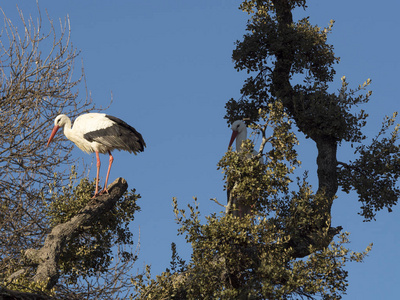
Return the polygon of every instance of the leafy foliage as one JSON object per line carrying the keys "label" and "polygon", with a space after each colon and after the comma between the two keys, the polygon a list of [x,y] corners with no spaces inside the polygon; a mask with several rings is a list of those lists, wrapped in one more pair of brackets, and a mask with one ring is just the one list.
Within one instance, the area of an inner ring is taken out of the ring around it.
{"label": "leafy foliage", "polygon": [[[117,203],[113,209],[97,220],[97,222],[88,227],[82,228],[78,238],[69,242],[60,260],[60,267],[63,273],[68,275],[70,281],[75,284],[79,277],[93,276],[97,273],[106,270],[112,262],[113,258],[112,246],[117,245],[133,245],[133,236],[129,229],[128,225],[134,218],[134,213],[141,209],[136,203],[140,196],[133,190],[124,195]],[[52,201],[45,203],[47,213],[51,227],[64,223],[80,212],[88,203],[91,199],[95,189],[95,180],[90,183],[87,178],[82,178],[77,186],[75,186],[76,173],[72,167],[69,184],[61,188],[60,192],[52,187],[51,190]],[[136,258],[131,252],[123,251],[122,253],[123,261],[136,260]]]}
{"label": "leafy foliage", "polygon": [[[345,192],[356,191],[362,205],[360,214],[365,217],[366,221],[373,219],[378,211],[385,207],[390,211],[400,194],[397,185],[398,173],[393,166],[397,165],[398,153],[397,127],[390,138],[382,138],[383,131],[369,144],[365,142],[366,137],[362,130],[366,123],[368,115],[364,110],[354,109],[369,101],[372,94],[368,89],[371,83],[370,78],[354,89],[350,88],[345,76],[341,77],[341,86],[337,94],[329,91],[329,84],[334,78],[334,64],[340,60],[335,56],[333,46],[327,43],[328,34],[332,31],[334,22],[332,20],[325,29],[310,25],[308,18],[293,20],[291,10],[297,7],[306,8],[306,1],[244,1],[240,8],[251,15],[247,27],[247,31],[242,41],[238,41],[232,56],[237,70],[245,70],[251,75],[246,81],[241,91],[244,95],[238,100],[230,99],[226,105],[227,113],[225,117],[230,123],[239,117],[244,117],[254,122],[259,120],[259,108],[269,113],[270,103],[282,102],[285,111],[299,131],[315,141],[319,150],[320,193],[324,191],[333,199],[339,184]],[[355,159],[351,162],[339,162],[340,168],[335,171],[338,164],[336,160],[337,145],[348,142],[356,146]],[[388,126],[386,120],[382,127]],[[393,116],[391,123],[396,122]]]}
{"label": "leafy foliage", "polygon": [[[237,46],[232,55],[237,70],[245,70],[253,75],[247,79],[241,91],[244,95],[238,100],[230,99],[226,105],[227,113],[225,117],[230,124],[239,117],[244,117],[256,122],[259,109],[268,110],[267,104],[282,101],[290,117],[294,119],[298,129],[311,138],[325,135],[334,137],[338,141],[360,141],[363,136],[359,130],[365,123],[366,116],[362,110],[358,115],[350,112],[350,107],[369,101],[370,91],[364,96],[356,95],[358,91],[364,90],[369,84],[369,79],[357,89],[348,91],[348,85],[344,76],[340,95],[329,93],[327,83],[332,81],[335,73],[333,66],[338,60],[333,53],[333,46],[327,43],[328,34],[332,31],[334,22],[332,20],[327,28],[321,28],[310,25],[308,17],[294,22],[290,10],[295,6],[305,6],[305,1],[283,1],[278,4],[273,1],[245,1],[242,5],[242,9],[253,14],[247,25],[247,32],[242,41],[237,41]],[[282,20],[284,15],[283,10],[287,19]],[[304,83],[298,83],[302,79]]]}
{"label": "leafy foliage", "polygon": [[5,281],[1,283],[1,286],[3,286],[11,290],[29,293],[33,293],[45,296],[50,296],[54,297],[55,295],[55,287],[48,291],[46,282],[33,282],[28,275],[29,274],[23,274],[26,276],[22,276],[14,280],[10,281]]}
{"label": "leafy foliage", "polygon": [[[343,190],[348,193],[352,190],[356,190],[359,196],[359,201],[362,203],[360,215],[364,217],[367,222],[375,218],[376,212],[386,207],[389,212],[391,212],[391,206],[396,205],[400,194],[400,190],[396,184],[400,175],[400,171],[397,167],[400,163],[400,147],[398,144],[398,138],[399,124],[394,126],[396,113],[391,117],[386,117],[379,133],[372,141],[371,145],[361,145],[357,147],[355,153],[359,153],[359,158],[352,162],[347,163],[341,163],[340,174],[339,179]],[[387,136],[387,131],[394,125],[393,131]]]}
{"label": "leafy foliage", "polygon": [[207,224],[201,224],[200,217],[196,200],[194,206],[188,205],[190,213],[187,217],[185,210],[179,209],[174,200],[178,223],[182,226],[179,230],[193,247],[192,259],[181,272],[171,272],[167,270],[155,279],[140,277],[136,282],[139,293],[135,299],[209,299],[289,299],[307,297],[320,296],[324,299],[339,299],[341,294],[347,289],[347,273],[343,268],[348,261],[361,261],[369,251],[370,247],[361,253],[350,252],[345,246],[348,241],[348,233],[342,233],[336,242],[332,242],[330,246],[319,250],[313,249],[312,254],[305,259],[293,259],[293,250],[287,247],[290,237],[281,227],[276,225],[278,218],[268,218],[249,216],[238,218],[229,214],[220,216],[214,214],[206,218]]}

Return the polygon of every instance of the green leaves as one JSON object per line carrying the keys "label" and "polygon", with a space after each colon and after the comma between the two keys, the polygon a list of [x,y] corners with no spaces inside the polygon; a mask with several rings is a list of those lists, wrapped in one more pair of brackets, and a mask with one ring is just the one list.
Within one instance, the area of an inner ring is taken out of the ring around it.
{"label": "green leaves", "polygon": [[63,223],[71,219],[81,209],[88,203],[95,189],[95,182],[90,183],[87,178],[82,178],[79,184],[75,187],[77,174],[75,170],[75,166],[72,166],[68,184],[60,188],[55,188],[58,178],[58,173],[54,174],[54,182],[49,187],[52,200],[44,202],[46,209],[47,216],[48,214],[50,226],[53,227],[61,223]]}
{"label": "green leaves", "polygon": [[[89,226],[81,228],[81,232],[76,239],[69,241],[60,258],[60,268],[68,283],[76,283],[79,278],[86,278],[105,271],[109,267],[113,260],[112,247],[116,245],[133,245],[133,237],[128,225],[134,218],[134,213],[141,209],[135,202],[141,197],[133,190],[128,192],[118,201],[113,209],[105,214],[95,222]],[[51,187],[51,201],[44,203],[46,207],[46,212],[51,227],[68,221],[87,205],[91,198],[95,189],[95,181],[89,182],[87,178],[82,178],[79,184],[75,185],[76,172],[72,167],[69,184],[61,188],[61,190]],[[136,260],[136,256],[129,251],[122,250],[120,253],[123,261]]]}
{"label": "green leaves", "polygon": [[[400,176],[400,170],[398,167],[400,163],[400,147],[398,141],[399,124],[395,125],[395,119],[398,113],[394,113],[392,117],[386,117],[378,134],[369,145],[365,144],[357,146],[355,153],[360,157],[349,163],[340,163],[339,176],[339,183],[344,191],[348,193],[353,189],[357,192],[359,200],[362,204],[360,213],[366,222],[375,219],[376,212],[386,208],[390,213],[392,206],[396,205],[400,196],[400,190],[396,184]],[[387,132],[392,128],[392,132]]]}
{"label": "green leaves", "polygon": [[348,241],[348,233],[343,233],[327,247],[309,249],[310,255],[303,259],[293,258],[294,251],[290,245],[292,238],[291,234],[299,234],[293,231],[289,234],[286,227],[280,225],[280,220],[288,225],[288,220],[293,219],[293,226],[303,229],[310,226],[314,217],[318,217],[318,203],[307,185],[303,185],[299,192],[286,199],[294,205],[290,215],[283,215],[271,218],[252,216],[248,215],[242,218],[235,217],[230,214],[220,216],[213,214],[206,218],[205,225],[200,222],[197,204],[187,206],[191,214],[187,217],[184,211],[175,206],[177,221],[181,226],[181,232],[192,246],[193,251],[190,262],[180,267],[180,271],[176,273],[179,259],[173,246],[174,267],[151,280],[149,275],[140,275],[135,279],[139,293],[134,299],[290,299],[298,297],[321,297],[325,299],[340,299],[347,286],[347,272],[344,267],[348,261],[362,261],[370,249],[370,245],[364,252],[359,253],[348,250],[345,246]]}

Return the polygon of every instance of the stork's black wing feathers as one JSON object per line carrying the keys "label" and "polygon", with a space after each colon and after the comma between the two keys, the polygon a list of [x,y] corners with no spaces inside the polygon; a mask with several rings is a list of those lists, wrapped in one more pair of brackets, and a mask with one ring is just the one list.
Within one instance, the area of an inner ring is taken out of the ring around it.
{"label": "stork's black wing feathers", "polygon": [[[126,143],[128,144],[134,142],[135,145],[132,145],[135,150],[140,152],[144,151],[144,147],[146,147],[146,145],[142,136],[137,130],[119,118],[108,115],[105,116],[120,126],[119,128],[122,136],[128,137],[128,136],[132,138],[132,139],[127,141]],[[123,134],[126,133],[125,135]]]}
{"label": "stork's black wing feathers", "polygon": [[84,134],[84,138],[90,141],[95,141],[116,149],[124,150],[135,153],[144,151],[144,147],[146,147],[146,145],[141,134],[134,128],[122,120],[118,118],[108,115],[104,116],[109,119],[115,123],[111,126],[106,128],[93,131]]}

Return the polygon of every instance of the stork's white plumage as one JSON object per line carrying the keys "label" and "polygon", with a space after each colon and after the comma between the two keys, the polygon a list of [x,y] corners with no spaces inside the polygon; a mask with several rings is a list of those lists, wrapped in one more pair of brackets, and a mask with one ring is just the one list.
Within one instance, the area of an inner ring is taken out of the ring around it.
{"label": "stork's white plumage", "polygon": [[[241,120],[237,120],[233,122],[231,126],[232,132],[231,139],[228,148],[230,148],[235,140],[236,140],[236,151],[239,152],[243,151],[242,144],[242,142],[246,140],[247,138],[247,127],[245,123]],[[258,152],[253,149],[251,154],[256,155],[257,153]]]}
{"label": "stork's white plumage", "polygon": [[241,150],[242,152],[242,142],[247,139],[247,129],[246,125],[243,121],[239,120],[237,120],[233,122],[231,126],[232,132],[231,139],[228,148],[230,148],[235,140],[236,140],[236,151],[240,152]]}
{"label": "stork's white plumage", "polygon": [[54,127],[48,141],[47,146],[48,146],[59,128],[64,127],[64,132],[65,136],[84,152],[90,153],[95,152],[97,161],[97,172],[95,197],[99,194],[98,190],[100,163],[99,153],[109,153],[109,165],[104,188],[100,193],[107,192],[107,184],[111,167],[113,161],[113,157],[111,151],[115,149],[120,150],[124,150],[135,154],[143,151],[146,145],[141,134],[132,127],[123,121],[115,117],[100,113],[90,113],[79,116],[75,121],[73,127],[69,117],[63,114],[56,116],[54,123]]}

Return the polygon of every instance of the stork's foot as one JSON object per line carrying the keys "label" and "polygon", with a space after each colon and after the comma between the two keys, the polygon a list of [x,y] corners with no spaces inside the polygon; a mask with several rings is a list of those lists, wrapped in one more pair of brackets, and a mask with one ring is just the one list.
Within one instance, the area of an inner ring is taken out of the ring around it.
{"label": "stork's foot", "polygon": [[100,196],[104,194],[109,194],[109,192],[107,188],[105,187],[104,189],[99,192],[97,191],[99,190],[96,190],[94,196],[93,195],[92,199],[98,197],[96,196]]}
{"label": "stork's foot", "polygon": [[100,193],[98,192],[94,194],[92,198],[93,199],[100,195],[101,195],[101,191]]}
{"label": "stork's foot", "polygon": [[99,195],[108,194],[109,194],[109,192],[107,188],[105,188],[101,191],[100,191]]}
{"label": "stork's foot", "polygon": [[92,198],[93,199],[97,197],[98,196],[102,195],[103,191],[99,191],[99,189],[97,186],[94,194]]}
{"label": "stork's foot", "polygon": [[104,194],[109,194],[108,189],[105,189],[101,191],[94,194],[94,197],[93,195],[92,199],[98,197],[96,196],[100,196]]}

